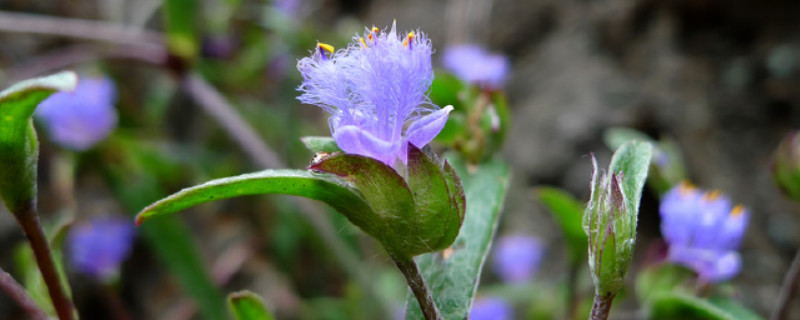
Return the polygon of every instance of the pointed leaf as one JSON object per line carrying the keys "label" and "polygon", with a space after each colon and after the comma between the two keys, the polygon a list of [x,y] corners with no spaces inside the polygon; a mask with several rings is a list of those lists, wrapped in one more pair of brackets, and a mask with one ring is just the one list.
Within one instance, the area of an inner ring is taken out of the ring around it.
{"label": "pointed leaf", "polygon": [[688,319],[721,320],[758,320],[763,319],[751,311],[727,299],[714,299],[708,300],[682,292],[663,292],[653,296],[649,302],[649,318],[654,320],[665,319]]}
{"label": "pointed leaf", "polygon": [[[480,272],[487,256],[507,187],[509,172],[506,164],[499,161],[493,161],[480,165],[473,174],[468,174],[465,161],[458,156],[454,155],[448,158],[461,178],[466,196],[467,210],[461,230],[452,247],[440,252],[425,254],[416,259],[424,279],[431,289],[436,303],[444,319],[465,319],[469,312],[478,283]],[[409,294],[406,309],[406,319],[424,319],[413,295]]]}
{"label": "pointed leaf", "polygon": [[75,88],[77,81],[76,75],[72,72],[63,72],[54,75],[23,81],[14,85],[0,93],[0,196],[7,207],[12,212],[19,212],[23,206],[29,205],[36,198],[36,185],[38,154],[38,143],[31,119],[32,114],[38,104],[55,92],[71,90]]}
{"label": "pointed leaf", "polygon": [[633,228],[634,235],[638,215],[639,205],[642,194],[642,190],[647,177],[652,151],[652,146],[650,143],[637,141],[629,141],[621,146],[613,155],[610,167],[610,173],[616,174],[623,173],[624,177],[622,182],[623,184],[622,188],[625,199],[625,205],[632,213],[629,227]]}
{"label": "pointed leaf", "polygon": [[184,189],[145,208],[137,215],[137,225],[149,219],[157,216],[177,212],[202,203],[241,196],[261,194],[280,194],[301,196],[321,201],[327,203],[351,219],[359,219],[362,212],[373,212],[355,190],[338,179],[327,175],[316,175],[307,171],[295,170],[264,170],[264,171],[210,181],[200,185]]}
{"label": "pointed leaf", "polygon": [[273,320],[274,318],[272,314],[265,307],[262,298],[253,292],[247,291],[231,293],[228,297],[228,304],[231,312],[236,320]]}
{"label": "pointed leaf", "polygon": [[604,130],[603,134],[603,139],[607,147],[613,150],[617,150],[625,143],[633,140],[645,142],[656,142],[651,137],[644,133],[634,129],[622,127],[615,127]]}

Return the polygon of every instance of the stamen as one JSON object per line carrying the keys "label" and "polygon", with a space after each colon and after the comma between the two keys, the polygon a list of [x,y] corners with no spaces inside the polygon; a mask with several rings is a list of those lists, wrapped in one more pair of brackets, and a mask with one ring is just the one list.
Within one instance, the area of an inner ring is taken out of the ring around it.
{"label": "stamen", "polygon": [[713,201],[717,199],[720,195],[722,193],[718,190],[713,190],[715,191],[707,192],[704,194],[702,199],[706,201]]}
{"label": "stamen", "polygon": [[731,210],[730,215],[730,216],[735,217],[742,215],[744,211],[744,207],[741,205],[737,205]]}
{"label": "stamen", "polygon": [[374,41],[375,39],[376,38],[372,35],[376,35],[378,34],[380,30],[377,27],[373,26],[370,33],[369,32],[368,37],[370,41]]}
{"label": "stamen", "polygon": [[408,33],[407,38],[403,43],[405,47],[410,47],[408,48],[412,49],[412,41],[415,35],[413,31],[412,31]]}
{"label": "stamen", "polygon": [[688,195],[697,188],[691,183],[686,180],[685,180],[683,181],[682,181],[679,187],[679,188],[681,195]]}
{"label": "stamen", "polygon": [[323,59],[327,60],[328,58],[324,51],[326,51],[332,54],[333,54],[335,50],[334,47],[328,44],[322,43],[318,43],[318,48],[320,53],[323,58]]}
{"label": "stamen", "polygon": [[360,37],[359,41],[363,47],[364,49],[368,48],[368,47],[363,37]]}

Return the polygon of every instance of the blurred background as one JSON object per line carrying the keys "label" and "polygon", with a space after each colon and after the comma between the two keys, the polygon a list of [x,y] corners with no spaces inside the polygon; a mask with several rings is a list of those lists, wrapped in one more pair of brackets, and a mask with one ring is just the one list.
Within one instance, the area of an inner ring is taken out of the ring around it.
{"label": "blurred background", "polygon": [[[800,243],[800,207],[783,198],[770,175],[770,159],[781,138],[800,125],[800,26],[797,1],[691,0],[671,1],[649,0],[493,0],[404,1],[330,0],[188,0],[172,10],[159,0],[1,0],[0,9],[0,83],[4,88],[20,80],[69,68],[87,76],[108,76],[116,86],[117,129],[107,138],[84,152],[68,151],[52,141],[40,126],[39,205],[45,225],[57,226],[60,217],[74,217],[77,223],[105,216],[130,217],[151,202],[180,189],[212,179],[273,167],[305,168],[312,156],[298,137],[329,134],[326,112],[295,100],[301,78],[294,65],[321,41],[341,49],[366,26],[390,27],[395,18],[399,30],[422,29],[433,41],[435,67],[442,67],[439,51],[451,44],[476,43],[509,57],[510,71],[504,84],[513,119],[502,154],[514,172],[497,235],[536,236],[545,248],[538,272],[524,290],[531,300],[517,306],[517,318],[560,318],[562,310],[546,300],[550,292],[563,292],[565,258],[563,238],[550,215],[537,200],[534,188],[544,185],[564,187],[582,201],[588,199],[592,152],[604,167],[613,153],[603,142],[603,132],[610,127],[632,127],[656,138],[673,138],[685,158],[688,175],[701,188],[719,189],[751,210],[751,223],[742,247],[743,269],[730,288],[746,306],[766,317],[777,296],[782,277]],[[137,229],[132,250],[115,279],[93,279],[66,266],[75,299],[83,319],[193,319],[216,314],[182,286],[208,271],[208,281],[224,293],[245,289],[260,293],[280,319],[380,319],[374,299],[398,313],[405,301],[405,283],[381,247],[328,208],[279,197],[249,197],[199,206],[162,223],[159,230]],[[646,257],[661,248],[657,196],[646,190],[640,213],[638,250],[632,273],[647,263]],[[0,266],[19,279],[24,273],[17,249],[25,240],[10,214],[0,213]],[[186,46],[179,40],[163,42],[162,34],[170,27],[170,17],[193,19]],[[481,292],[505,292],[491,263],[483,273]],[[23,319],[22,311],[0,294],[0,319]],[[625,299],[618,305],[620,318],[636,318],[636,299]],[[590,297],[591,282],[583,269],[580,296]],[[180,261],[197,261],[199,270],[185,270]],[[357,279],[364,270],[370,271],[368,279]],[[332,237],[342,246],[331,249]]]}

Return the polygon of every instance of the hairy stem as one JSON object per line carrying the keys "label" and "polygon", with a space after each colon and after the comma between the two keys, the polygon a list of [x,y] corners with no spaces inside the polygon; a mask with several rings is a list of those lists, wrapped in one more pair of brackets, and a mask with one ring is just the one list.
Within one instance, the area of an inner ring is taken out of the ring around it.
{"label": "hairy stem", "polygon": [[35,205],[32,201],[29,205],[13,213],[17,220],[23,231],[28,239],[44,281],[48,289],[50,296],[59,319],[64,320],[72,320],[74,317],[74,308],[62,284],[53,259],[48,241],[40,224]]}
{"label": "hairy stem", "polygon": [[615,294],[611,294],[603,296],[596,294],[594,300],[590,315],[590,320],[604,320],[608,319],[609,314]]}
{"label": "hairy stem", "polygon": [[0,290],[2,290],[24,310],[27,312],[31,319],[40,320],[46,320],[49,318],[44,311],[40,309],[33,299],[28,294],[22,286],[9,274],[0,267]]}
{"label": "hairy stem", "polygon": [[429,289],[423,279],[418,267],[413,258],[408,258],[395,255],[392,255],[392,257],[398,267],[405,277],[409,286],[411,289],[420,305],[423,314],[426,320],[441,320],[442,318]]}
{"label": "hairy stem", "polygon": [[800,284],[800,250],[798,250],[789,269],[786,274],[782,285],[780,291],[777,301],[770,318],[772,320],[778,320],[787,319],[790,311],[793,304],[790,303],[794,297]]}

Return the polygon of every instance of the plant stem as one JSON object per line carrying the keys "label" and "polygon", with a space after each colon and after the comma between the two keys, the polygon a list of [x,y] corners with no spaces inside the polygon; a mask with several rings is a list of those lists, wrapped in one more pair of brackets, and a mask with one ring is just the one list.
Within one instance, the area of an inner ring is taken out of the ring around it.
{"label": "plant stem", "polygon": [[789,269],[786,274],[773,312],[770,318],[772,320],[780,320],[785,319],[788,317],[792,304],[790,303],[794,297],[800,284],[800,250],[798,250]]}
{"label": "plant stem", "polygon": [[589,320],[605,320],[608,318],[610,310],[615,294],[610,294],[606,296],[595,294],[594,302],[592,308]]}
{"label": "plant stem", "polygon": [[40,224],[35,204],[31,200],[30,204],[14,213],[15,216],[24,233],[28,239],[45,283],[48,289],[50,296],[59,319],[64,320],[72,320],[74,317],[74,308],[63,287],[53,259],[48,241]]}
{"label": "plant stem", "polygon": [[10,275],[1,268],[0,269],[0,288],[24,310],[28,313],[31,318],[37,320],[47,320],[48,316],[38,306],[19,283]]}
{"label": "plant stem", "polygon": [[441,320],[442,318],[438,309],[436,306],[430,291],[421,275],[421,274],[417,265],[413,259],[391,254],[392,257],[398,267],[405,277],[409,286],[411,289],[420,305],[423,314],[426,320]]}

